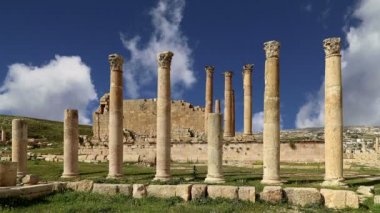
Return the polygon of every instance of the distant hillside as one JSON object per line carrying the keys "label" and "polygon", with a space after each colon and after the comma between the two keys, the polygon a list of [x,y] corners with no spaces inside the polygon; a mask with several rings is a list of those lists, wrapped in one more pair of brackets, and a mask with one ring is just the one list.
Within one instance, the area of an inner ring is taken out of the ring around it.
{"label": "distant hillside", "polygon": [[[27,120],[28,128],[28,138],[47,138],[48,142],[56,145],[61,146],[63,139],[63,122],[54,121],[32,118],[18,116],[0,115],[0,127],[3,127],[6,131],[7,139],[11,139],[11,127],[12,119],[18,118],[22,118]],[[92,127],[89,125],[80,125],[79,130],[79,135],[92,135]]]}

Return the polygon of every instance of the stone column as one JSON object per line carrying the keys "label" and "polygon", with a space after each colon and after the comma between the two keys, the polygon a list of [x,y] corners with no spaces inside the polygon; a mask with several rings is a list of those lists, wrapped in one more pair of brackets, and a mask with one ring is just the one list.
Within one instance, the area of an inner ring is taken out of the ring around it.
{"label": "stone column", "polygon": [[210,113],[209,112],[207,141],[208,145],[208,171],[207,176],[205,180],[206,183],[224,183],[223,170],[222,172],[223,144],[223,138],[221,126],[222,124],[222,115],[219,113]]}
{"label": "stone column", "polygon": [[157,123],[156,158],[156,174],[154,180],[166,181],[171,178],[170,169],[171,135],[171,94],[170,75],[171,61],[174,54],[169,51],[159,53],[157,57],[158,67],[158,80],[157,87],[158,85],[157,96]]}
{"label": "stone column", "polygon": [[78,147],[79,141],[78,118],[78,111],[74,109],[66,109],[64,112],[64,170],[61,178],[71,178],[79,176],[78,165]]}
{"label": "stone column", "polygon": [[343,177],[343,130],[342,97],[342,88],[341,65],[340,42],[340,38],[328,38],[323,41],[323,45],[325,53],[325,122],[324,120],[325,128],[325,176],[323,185],[342,185]]}
{"label": "stone column", "polygon": [[122,56],[117,54],[111,54],[108,59],[110,64],[111,80],[110,84],[109,113],[109,145],[108,143],[109,149],[108,157],[109,163],[109,169],[108,178],[118,178],[122,177],[123,155],[123,72],[122,68],[123,66],[124,60]]}
{"label": "stone column", "polygon": [[218,98],[216,101],[215,99],[215,113],[220,113],[221,112],[220,101]]}
{"label": "stone column", "polygon": [[26,120],[20,119],[13,119],[12,122],[12,162],[16,162],[17,164],[17,177],[21,177],[26,175],[27,173],[27,125]]}
{"label": "stone column", "polygon": [[225,79],[225,86],[224,97],[225,101],[224,106],[224,136],[227,137],[231,137],[233,136],[232,123],[232,118],[233,120],[232,113],[232,75],[233,75],[232,71],[227,71],[224,73]]}
{"label": "stone column", "polygon": [[235,135],[235,130],[236,132],[235,125],[235,117],[236,119],[235,114],[236,113],[235,106],[235,92],[233,88],[231,98],[232,99],[231,104],[232,102],[231,112],[232,118],[231,125],[232,133],[232,137],[236,136]]}
{"label": "stone column", "polygon": [[243,66],[243,79],[244,99],[244,129],[243,134],[246,135],[252,135],[252,76],[253,64],[247,64]]}
{"label": "stone column", "polygon": [[279,59],[280,43],[277,41],[269,41],[264,43],[264,49],[266,53],[265,70],[265,81],[264,104],[264,115],[263,138],[263,179],[261,182],[264,184],[281,184],[279,172],[280,172],[280,111],[279,76]]}
{"label": "stone column", "polygon": [[374,145],[375,147],[374,146],[376,153],[379,153],[379,137],[376,137],[375,139],[375,143]]}
{"label": "stone column", "polygon": [[1,140],[2,142],[6,142],[6,132],[2,127],[1,132]]}
{"label": "stone column", "polygon": [[206,82],[205,101],[205,116],[204,130],[206,134],[207,132],[207,121],[208,113],[211,113],[212,111],[213,97],[213,79],[214,67],[212,66],[205,66],[206,76]]}

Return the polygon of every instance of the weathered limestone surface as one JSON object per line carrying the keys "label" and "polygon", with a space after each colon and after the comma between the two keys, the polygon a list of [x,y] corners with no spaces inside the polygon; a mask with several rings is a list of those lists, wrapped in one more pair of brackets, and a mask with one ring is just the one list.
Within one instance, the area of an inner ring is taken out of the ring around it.
{"label": "weathered limestone surface", "polygon": [[216,100],[215,101],[215,113],[221,113],[220,100],[218,99]]}
{"label": "weathered limestone surface", "polygon": [[340,185],[343,180],[343,121],[342,98],[342,86],[341,65],[340,42],[340,38],[328,38],[323,41],[323,45],[325,53],[325,119],[324,123],[325,131],[325,180],[324,185]]}
{"label": "weathered limestone surface", "polygon": [[185,201],[189,201],[191,198],[192,184],[181,184],[176,186],[176,196],[181,198]]}
{"label": "weathered limestone surface", "polygon": [[192,184],[191,193],[191,199],[193,200],[203,198],[205,198],[207,193],[207,185],[205,184],[194,184],[193,186]]}
{"label": "weathered limestone surface", "polygon": [[220,198],[234,199],[238,199],[238,187],[234,186],[213,185],[210,185],[207,187],[208,197],[214,199],[219,197]]}
{"label": "weathered limestone surface", "polygon": [[118,193],[128,196],[132,196],[133,192],[133,185],[129,184],[118,184]]}
{"label": "weathered limestone surface", "polygon": [[39,177],[35,175],[32,175],[28,174],[30,175],[26,175],[22,178],[21,182],[26,185],[34,185],[39,184],[37,183],[41,180],[40,179]]}
{"label": "weathered limestone surface", "polygon": [[175,185],[148,185],[146,191],[147,189],[147,195],[153,197],[168,198],[177,196],[176,195],[176,190],[177,186]]}
{"label": "weathered limestone surface", "polygon": [[156,155],[156,171],[155,180],[166,181],[170,179],[170,159],[171,137],[171,99],[170,70],[173,53],[168,51],[159,53],[157,57],[158,67],[158,76],[157,103],[157,126]]}
{"label": "weathered limestone surface", "polygon": [[64,170],[61,178],[70,178],[79,176],[78,163],[78,152],[79,140],[78,117],[78,111],[71,109],[66,109],[64,112]]}
{"label": "weathered limestone surface", "polygon": [[325,189],[321,189],[320,192],[322,195],[324,199],[325,206],[329,208],[339,209],[350,208],[359,208],[359,199],[358,195],[354,192],[346,190],[339,190]]}
{"label": "weathered limestone surface", "polygon": [[252,135],[252,76],[253,64],[247,64],[243,66],[243,79],[244,99],[244,132],[243,130],[244,135]]}
{"label": "weathered limestone surface", "polygon": [[221,130],[222,120],[222,115],[219,113],[208,113],[208,131],[207,138],[208,138],[207,142],[208,146],[207,150],[208,154],[208,172],[206,177],[205,182],[210,183],[224,183],[223,171],[222,170],[223,152],[222,145],[223,141],[222,128]]}
{"label": "weathered limestone surface", "polygon": [[75,191],[79,191],[88,192],[92,190],[93,188],[94,182],[90,180],[81,180],[83,181],[68,182],[66,187]]}
{"label": "weathered limestone surface", "polygon": [[265,186],[263,190],[260,194],[260,200],[262,200],[266,202],[273,203],[278,203],[282,202],[283,198],[284,198],[284,194],[282,188],[279,186]]}
{"label": "weathered limestone surface", "polygon": [[322,204],[322,197],[319,191],[315,188],[299,188],[289,187],[284,189],[285,195],[288,202],[289,203],[293,205],[306,206],[318,205]]}
{"label": "weathered limestone surface", "polygon": [[279,65],[279,60],[280,42],[275,41],[264,42],[264,49],[266,54],[265,69],[265,81],[264,104],[264,115],[263,138],[263,177],[262,184],[280,184],[280,152],[280,97],[279,86],[280,82]]}
{"label": "weathered limestone surface", "polygon": [[366,197],[373,197],[374,195],[374,186],[359,186],[356,192]]}
{"label": "weathered limestone surface", "polygon": [[225,81],[224,100],[224,136],[227,137],[233,137],[234,135],[232,121],[233,123],[233,99],[232,78],[233,74],[231,71],[228,71],[224,72]]}
{"label": "weathered limestone surface", "polygon": [[17,163],[15,162],[0,161],[0,187],[14,186],[16,185],[17,175]]}
{"label": "weathered limestone surface", "polygon": [[216,69],[212,66],[205,66],[206,76],[206,82],[205,101],[205,116],[204,131],[207,132],[207,115],[212,112],[213,98],[213,77],[214,69]]}
{"label": "weathered limestone surface", "polygon": [[256,192],[255,187],[249,186],[239,186],[238,191],[238,197],[240,200],[249,201],[254,203],[256,200]]}
{"label": "weathered limestone surface", "polygon": [[101,184],[95,183],[93,186],[92,192],[100,194],[113,195],[114,195],[118,193],[118,185],[114,184]]}
{"label": "weathered limestone surface", "polygon": [[236,117],[235,115],[236,111],[235,106],[235,91],[233,88],[231,95],[232,93],[232,98],[231,96],[232,102],[231,100],[232,104],[232,111],[231,113],[232,117],[231,126],[232,132],[232,136],[235,136],[236,130],[235,123],[236,125]]}
{"label": "weathered limestone surface", "polygon": [[28,138],[27,133],[27,125],[26,120],[20,119],[13,119],[12,122],[12,162],[16,162],[17,164],[17,177],[21,177],[27,174],[27,139]]}
{"label": "weathered limestone surface", "polygon": [[147,192],[146,187],[144,184],[133,184],[133,198],[142,198],[147,196]]}
{"label": "weathered limestone surface", "polygon": [[109,103],[110,101],[109,112],[109,141],[108,145],[109,149],[109,153],[108,157],[109,163],[109,169],[108,178],[118,178],[122,176],[123,152],[123,73],[122,68],[124,61],[123,57],[117,54],[110,54],[108,60],[109,60],[111,73],[110,94]]}
{"label": "weathered limestone surface", "polygon": [[376,205],[380,205],[380,195],[376,195],[375,197],[374,195],[374,204]]}
{"label": "weathered limestone surface", "polygon": [[6,132],[2,127],[1,132],[1,141],[4,142],[7,140],[6,137]]}

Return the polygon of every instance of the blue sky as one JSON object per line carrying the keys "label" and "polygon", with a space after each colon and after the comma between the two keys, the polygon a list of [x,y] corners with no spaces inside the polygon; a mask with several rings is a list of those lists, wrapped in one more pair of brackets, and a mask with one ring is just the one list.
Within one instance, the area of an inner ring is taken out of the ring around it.
{"label": "blue sky", "polygon": [[[0,113],[24,115],[59,120],[63,118],[63,108],[79,108],[82,122],[90,122],[91,114],[97,107],[97,99],[109,90],[109,67],[107,59],[108,54],[116,52],[125,57],[125,98],[154,98],[156,94],[156,70],[154,53],[164,49],[174,51],[172,78],[174,98],[188,101],[196,105],[204,105],[205,76],[204,65],[216,66],[214,82],[214,98],[223,99],[223,71],[230,70],[234,71],[233,84],[236,95],[236,119],[237,131],[242,129],[243,107],[242,66],[247,63],[254,64],[253,79],[253,107],[256,129],[260,128],[260,113],[263,109],[264,67],[265,55],[263,49],[263,42],[277,39],[281,44],[280,61],[281,71],[281,109],[282,125],[285,129],[297,127],[320,126],[323,119],[323,99],[324,55],[322,44],[324,38],[335,36],[342,37],[343,61],[349,74],[345,77],[349,94],[344,95],[349,100],[345,119],[347,124],[380,125],[380,113],[377,109],[380,99],[377,85],[365,87],[356,84],[366,84],[370,79],[373,84],[380,81],[379,71],[369,67],[349,68],[362,64],[375,64],[380,48],[379,22],[376,15],[380,13],[379,1],[373,0],[352,1],[308,0],[277,1],[273,0],[206,1],[196,0],[189,1],[177,0],[145,1],[132,0],[126,1],[15,1],[0,2],[0,72],[1,76],[0,101]],[[357,49],[374,51],[367,57],[357,57]],[[362,82],[356,81],[354,76],[363,76]],[[367,108],[368,115],[358,113]],[[365,99],[356,105],[362,95]],[[353,113],[356,119],[349,119]],[[362,37],[369,33],[372,37]],[[359,41],[364,38],[368,43]]]}

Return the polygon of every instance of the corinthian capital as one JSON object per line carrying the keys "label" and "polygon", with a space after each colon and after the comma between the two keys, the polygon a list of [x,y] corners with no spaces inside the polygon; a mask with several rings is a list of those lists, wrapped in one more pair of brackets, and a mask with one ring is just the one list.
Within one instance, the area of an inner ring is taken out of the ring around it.
{"label": "corinthian capital", "polygon": [[333,38],[328,38],[324,40],[323,41],[323,45],[325,53],[326,58],[327,57],[335,55],[340,55],[340,51],[341,47],[340,42],[341,39],[338,37],[331,37]]}
{"label": "corinthian capital", "polygon": [[232,71],[226,71],[225,73],[224,71],[224,76],[227,77],[232,77],[233,73]]}
{"label": "corinthian capital", "polygon": [[214,72],[215,67],[214,66],[206,65],[205,68],[206,73],[208,77],[212,77],[212,76]]}
{"label": "corinthian capital", "polygon": [[250,73],[254,70],[253,69],[254,65],[252,64],[247,64],[243,66],[243,74]]}
{"label": "corinthian capital", "polygon": [[274,57],[278,58],[279,57],[280,49],[280,43],[277,41],[276,41],[272,40],[274,41],[269,41],[264,43],[264,49],[266,54],[266,58],[270,58]]}
{"label": "corinthian capital", "polygon": [[171,64],[171,61],[174,54],[172,52],[168,51],[164,52],[162,52],[157,55],[157,59],[158,65],[160,68],[170,68]]}
{"label": "corinthian capital", "polygon": [[122,56],[118,54],[111,54],[108,56],[108,60],[110,64],[111,70],[117,70],[121,71],[122,69],[122,65],[123,67],[124,60]]}

